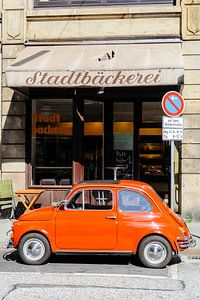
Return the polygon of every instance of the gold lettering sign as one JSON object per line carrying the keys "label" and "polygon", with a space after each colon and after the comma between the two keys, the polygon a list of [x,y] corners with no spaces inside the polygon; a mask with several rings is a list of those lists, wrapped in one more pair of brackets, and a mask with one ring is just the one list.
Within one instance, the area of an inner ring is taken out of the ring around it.
{"label": "gold lettering sign", "polygon": [[59,75],[51,72],[45,72],[39,71],[35,72],[30,76],[26,78],[26,84],[29,86],[134,86],[141,85],[139,86],[151,85],[155,85],[161,82],[162,76],[161,70],[157,70],[147,71],[148,70],[140,71],[126,71],[120,70],[118,71],[74,71],[64,72]]}
{"label": "gold lettering sign", "polygon": [[33,118],[32,130],[32,134],[35,135],[37,134],[42,135],[71,135],[72,133],[72,123],[70,122],[60,122],[61,117],[59,113],[54,113],[50,115],[49,115],[37,113],[33,115],[32,120]]}

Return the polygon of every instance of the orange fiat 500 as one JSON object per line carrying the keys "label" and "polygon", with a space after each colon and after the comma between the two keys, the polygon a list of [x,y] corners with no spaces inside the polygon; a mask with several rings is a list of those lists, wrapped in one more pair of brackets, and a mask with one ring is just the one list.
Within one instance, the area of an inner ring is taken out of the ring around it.
{"label": "orange fiat 500", "polygon": [[153,189],[153,188],[146,183],[128,180],[121,180],[119,181],[92,181],[82,182],[74,186],[68,195],[55,207],[49,207],[36,209],[24,214],[17,220],[13,222],[12,233],[8,242],[18,249],[19,255],[23,262],[27,264],[37,265],[45,263],[49,258],[52,253],[74,253],[109,254],[113,253],[124,254],[138,254],[140,260],[144,266],[154,268],[163,268],[170,262],[172,255],[184,250],[190,246],[194,246],[195,242],[191,237],[188,229],[184,221],[173,212],[162,200]]}

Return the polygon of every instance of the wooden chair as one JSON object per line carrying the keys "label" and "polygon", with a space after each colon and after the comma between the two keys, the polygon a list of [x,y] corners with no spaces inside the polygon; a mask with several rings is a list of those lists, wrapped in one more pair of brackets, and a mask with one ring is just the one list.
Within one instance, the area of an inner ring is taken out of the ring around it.
{"label": "wooden chair", "polygon": [[70,179],[61,179],[60,181],[60,185],[70,185]]}
{"label": "wooden chair", "polygon": [[52,178],[44,178],[46,179],[41,179],[40,181],[40,185],[56,185],[56,180]]}

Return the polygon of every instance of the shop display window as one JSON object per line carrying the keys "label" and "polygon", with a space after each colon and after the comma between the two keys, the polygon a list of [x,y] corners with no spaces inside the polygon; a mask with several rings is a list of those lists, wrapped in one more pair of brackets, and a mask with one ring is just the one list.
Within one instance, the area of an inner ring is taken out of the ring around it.
{"label": "shop display window", "polygon": [[164,142],[162,139],[162,125],[161,121],[163,112],[161,106],[161,102],[143,102],[142,123],[140,131],[140,144],[139,148],[140,156],[140,179],[147,182],[167,182],[169,174],[169,147],[168,142]]}
{"label": "shop display window", "polygon": [[167,143],[162,141],[162,135],[148,136],[142,135],[144,136],[140,136],[140,169],[141,179],[145,181],[157,179],[155,180],[163,180],[168,177],[169,167],[168,169],[169,163],[169,149]]}
{"label": "shop display window", "polygon": [[32,100],[32,143],[31,147],[32,173],[32,184],[35,185],[43,184],[48,185],[61,185],[64,183],[72,184],[72,99],[38,99],[36,100]]}

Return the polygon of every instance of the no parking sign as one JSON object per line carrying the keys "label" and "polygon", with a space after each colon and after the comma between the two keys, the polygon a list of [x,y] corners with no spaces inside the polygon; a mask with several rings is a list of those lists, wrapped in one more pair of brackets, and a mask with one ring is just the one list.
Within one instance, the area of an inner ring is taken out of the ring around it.
{"label": "no parking sign", "polygon": [[183,112],[185,108],[185,102],[181,94],[175,91],[170,91],[165,94],[162,99],[162,108],[165,114],[169,116],[170,117],[176,117],[180,116]]}

